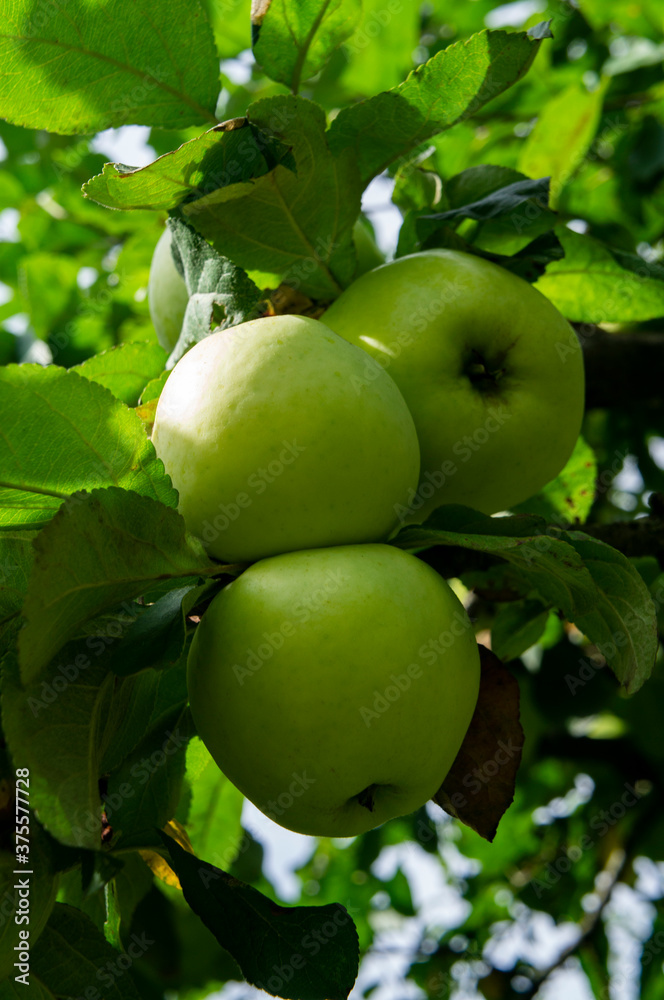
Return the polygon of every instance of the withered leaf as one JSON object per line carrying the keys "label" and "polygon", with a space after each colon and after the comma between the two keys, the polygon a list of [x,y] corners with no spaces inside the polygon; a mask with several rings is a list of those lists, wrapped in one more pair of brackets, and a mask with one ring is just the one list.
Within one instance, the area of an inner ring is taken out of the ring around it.
{"label": "withered leaf", "polygon": [[479,696],[474,715],[456,759],[434,799],[447,813],[469,826],[487,840],[492,841],[502,816],[513,800],[516,775],[521,759],[524,737],[519,718],[519,690],[517,681],[499,659],[485,647],[480,644],[481,672]]}

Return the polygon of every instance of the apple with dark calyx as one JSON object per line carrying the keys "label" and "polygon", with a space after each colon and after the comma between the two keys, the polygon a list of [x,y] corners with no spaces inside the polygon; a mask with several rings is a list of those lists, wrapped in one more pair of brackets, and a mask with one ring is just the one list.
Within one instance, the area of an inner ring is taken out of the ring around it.
{"label": "apple with dark calyx", "polygon": [[171,249],[172,240],[170,230],[165,229],[158,241],[153,254],[150,270],[148,288],[148,302],[151,319],[161,346],[170,354],[178,341],[189,297],[184,279],[177,269],[173,260]]}
{"label": "apple with dark calyx", "polygon": [[421,520],[437,506],[447,503],[467,505],[488,514],[495,513],[527,500],[558,474],[570,456],[579,435],[584,407],[584,374],[581,348],[569,323],[545,297],[520,277],[478,256],[452,250],[430,250],[401,258],[368,272],[346,289],[321,318],[330,328],[377,359],[393,377],[413,414],[420,444],[421,468],[419,488],[400,514],[402,520]]}
{"label": "apple with dark calyx", "polygon": [[189,531],[201,538],[212,556],[228,562],[246,562],[297,549],[385,540],[398,520],[396,510],[418,483],[419,451],[413,419],[395,383],[382,367],[317,320],[288,314],[254,320],[208,336],[186,353],[173,369],[157,404],[153,436],[155,448],[179,493],[179,507]]}
{"label": "apple with dark calyx", "polygon": [[478,649],[467,613],[443,578],[416,557],[391,545],[345,546],[283,554],[254,564],[213,599],[196,631],[188,660],[188,694],[197,731],[221,770],[258,808],[284,827],[305,834],[340,837],[354,836],[420,807],[437,792],[457,754],[473,714],[478,695],[480,670]]}

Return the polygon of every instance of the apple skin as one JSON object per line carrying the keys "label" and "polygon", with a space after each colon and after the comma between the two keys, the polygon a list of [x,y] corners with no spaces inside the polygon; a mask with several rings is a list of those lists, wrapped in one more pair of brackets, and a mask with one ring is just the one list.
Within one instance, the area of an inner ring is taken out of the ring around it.
{"label": "apple skin", "polygon": [[316,320],[298,315],[263,317],[208,336],[186,353],[173,369],[157,405],[153,435],[154,446],[179,493],[179,508],[191,532],[201,538],[212,556],[228,562],[246,562],[297,549],[384,540],[398,521],[396,509],[416,486],[419,473],[419,451],[413,419],[395,383],[379,364]]}
{"label": "apple skin", "polygon": [[466,612],[444,579],[416,557],[390,545],[345,546],[284,554],[256,563],[213,599],[196,631],[188,660],[188,688],[192,714],[200,736],[223,773],[260,809],[284,827],[307,835],[352,837],[420,807],[437,792],[459,750],[477,703],[480,671],[478,647]]}
{"label": "apple skin", "polygon": [[[584,407],[584,375],[582,354],[573,329],[553,305],[527,282],[487,260],[462,252],[433,249],[401,258],[365,274],[342,293],[321,318],[330,328],[380,361],[398,385],[415,419],[421,450],[420,485],[407,510],[400,511],[401,520],[420,520],[443,503],[463,504],[489,514],[504,510],[528,499],[559,473],[570,456],[579,435]],[[474,363],[499,376],[481,378],[470,369]]]}
{"label": "apple skin", "polygon": [[151,263],[148,286],[148,302],[151,319],[161,346],[170,354],[175,346],[180,335],[183,320],[189,297],[184,279],[177,270],[171,252],[171,233],[167,227],[156,244]]}

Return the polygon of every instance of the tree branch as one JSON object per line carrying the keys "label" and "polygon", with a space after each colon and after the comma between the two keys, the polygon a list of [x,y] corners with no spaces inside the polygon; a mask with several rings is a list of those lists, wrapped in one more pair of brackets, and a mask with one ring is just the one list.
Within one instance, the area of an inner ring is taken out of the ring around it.
{"label": "tree branch", "polygon": [[661,568],[664,569],[664,521],[661,517],[649,516],[633,521],[620,521],[607,524],[595,525],[582,525],[579,530],[610,545],[629,557],[634,557],[651,555],[657,559]]}
{"label": "tree branch", "polygon": [[[654,556],[664,571],[664,494],[653,494],[649,501],[653,514],[634,521],[622,521],[604,524],[560,525],[555,526],[581,531],[612,546],[628,557]],[[457,577],[472,571],[483,571],[505,562],[499,557],[461,547],[440,545],[433,547],[418,554],[421,559],[446,578]],[[501,600],[516,599],[522,595],[514,593],[511,597],[507,594],[492,599]]]}
{"label": "tree branch", "polygon": [[586,913],[578,924],[580,933],[576,941],[563,950],[552,964],[534,976],[530,987],[523,992],[519,994],[522,1000],[533,1000],[544,982],[587,942],[593,935],[600,921],[604,910],[610,899],[614,888],[620,879],[627,863],[628,855],[622,847],[615,847],[610,853],[606,863],[595,884],[601,887],[595,890],[599,898],[597,908],[591,913]]}
{"label": "tree branch", "polygon": [[582,344],[586,373],[586,409],[622,407],[637,403],[661,411],[664,407],[664,401],[662,373],[664,369],[664,332],[610,333],[592,324],[573,324]]}

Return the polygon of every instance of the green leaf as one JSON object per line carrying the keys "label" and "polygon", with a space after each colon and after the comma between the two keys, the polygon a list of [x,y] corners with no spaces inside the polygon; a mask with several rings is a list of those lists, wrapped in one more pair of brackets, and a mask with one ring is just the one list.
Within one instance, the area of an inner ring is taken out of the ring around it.
{"label": "green leaf", "polygon": [[[94,863],[98,858],[102,863],[111,859],[97,852],[87,852],[94,860],[91,865],[86,855],[84,863],[86,867],[85,874],[81,863],[60,876],[57,903],[64,903],[73,906],[87,914],[99,930],[103,932],[105,922],[107,914],[104,895],[104,883],[100,884],[101,880],[100,875],[95,869]],[[89,869],[92,868],[92,877],[88,881]],[[118,860],[118,865],[123,864]]]}
{"label": "green leaf", "polygon": [[[461,506],[449,505],[437,509],[423,525],[402,529],[393,541],[402,548],[418,550],[432,546],[459,546],[505,559],[516,569],[530,597],[549,607],[557,608],[595,643],[601,646],[607,662],[628,693],[636,691],[651,673],[657,649],[655,609],[645,583],[628,559],[619,552],[578,532],[566,532],[538,517],[523,514],[493,518]],[[423,557],[445,576],[444,548],[439,555],[435,550]]]}
{"label": "green leaf", "polygon": [[[118,964],[120,954],[110,946],[88,916],[81,911],[65,904],[57,903],[32,955],[31,970],[58,997],[81,997],[98,983],[103,987],[104,1000],[141,1000],[125,962]],[[134,955],[139,958],[153,943],[144,935],[134,935]]]}
{"label": "green leaf", "polygon": [[176,512],[150,499],[128,491],[112,487],[87,494],[76,494],[64,505],[35,541],[35,562],[23,611],[26,621],[19,640],[23,681],[32,681],[67,640],[75,636],[84,623],[104,611],[142,594],[153,581],[208,574],[217,570],[205,554],[201,544],[185,533],[184,521]]}
{"label": "green leaf", "polygon": [[115,347],[95,355],[71,369],[80,375],[104,386],[129,407],[136,405],[146,385],[163,371],[166,359],[166,353],[158,344],[150,343],[130,342]]}
{"label": "green leaf", "polygon": [[558,226],[556,232],[565,251],[564,259],[549,265],[544,276],[540,278],[535,286],[571,321],[595,323],[644,321],[664,315],[664,268],[661,264],[649,263],[635,255],[614,252],[595,239],[572,232],[564,226]]}
{"label": "green leaf", "polygon": [[260,6],[260,17],[253,19],[254,33],[254,55],[264,72],[274,80],[284,84],[296,94],[301,82],[308,80],[321,69],[333,51],[352,34],[360,19],[361,5],[355,0],[270,0]]}
{"label": "green leaf", "polygon": [[634,566],[622,553],[601,541],[586,535],[580,531],[569,531],[564,535],[582,559],[594,582],[600,595],[596,605],[575,620],[576,626],[591,639],[605,658],[624,687],[631,693],[638,690],[649,677],[655,662],[658,646],[656,611],[647,586]]}
{"label": "green leaf", "polygon": [[194,200],[228,184],[246,181],[267,173],[275,163],[288,159],[288,147],[266,132],[255,127],[244,117],[220,124],[143,167],[134,168],[119,164],[105,164],[102,173],[88,180],[83,186],[83,193],[89,198],[109,208],[124,209],[173,210],[184,200]]}
{"label": "green leaf", "polygon": [[[482,222],[502,216],[509,216],[517,209],[529,203],[548,202],[549,178],[534,180],[523,178],[491,192],[478,200],[459,205],[443,212],[421,217],[428,221],[457,220],[467,218]],[[553,225],[554,213],[549,213]]]}
{"label": "green leaf", "polygon": [[30,800],[43,826],[63,844],[99,850],[101,846],[101,805],[98,787],[99,765],[106,743],[112,738],[117,713],[127,706],[121,696],[112,704],[114,679],[85,643],[69,645],[51,665],[41,681],[21,687],[18,664],[11,653],[2,662],[2,725],[13,758],[30,769]]}
{"label": "green leaf", "polygon": [[594,502],[597,465],[594,451],[580,436],[571,457],[556,478],[545,485],[539,493],[513,509],[513,513],[533,513],[544,517],[551,521],[574,522],[585,522]]}
{"label": "green leaf", "polygon": [[126,935],[131,925],[132,918],[138,904],[147,894],[153,886],[154,880],[152,872],[137,852],[123,854],[123,867],[106,887],[106,896],[107,918],[104,930],[107,941],[115,947],[123,950],[121,934]]}
{"label": "green leaf", "polygon": [[236,856],[242,839],[241,815],[244,797],[219,769],[199,737],[195,737],[188,744],[186,760],[186,780],[190,790],[186,821],[186,828],[195,854],[218,867],[229,868]]}
{"label": "green leaf", "polygon": [[495,250],[504,255],[509,255],[521,250],[536,238],[553,229],[556,222],[556,215],[547,208],[549,192],[548,178],[533,180],[523,178],[497,189],[475,201],[459,205],[441,213],[422,216],[416,226],[424,248],[435,245],[437,232],[442,223],[470,219],[479,223],[478,233],[473,237],[473,245],[485,251]]}
{"label": "green leaf", "polygon": [[505,663],[515,659],[537,642],[545,630],[548,618],[548,609],[539,601],[527,601],[512,602],[501,608],[491,629],[491,647],[496,656]]}
{"label": "green leaf", "polygon": [[165,369],[159,377],[151,380],[145,387],[140,397],[140,404],[143,405],[158,400],[162,390],[171,372]]}
{"label": "green leaf", "polygon": [[575,82],[548,101],[539,115],[535,126],[524,144],[519,158],[518,169],[530,177],[550,176],[551,181],[550,207],[556,207],[563,188],[581,163],[596,133],[602,110],[607,81],[591,93],[583,86]]}
{"label": "green leaf", "polygon": [[[148,669],[123,681],[119,688],[124,700],[123,712],[113,733],[113,739],[106,745],[101,762],[101,772],[107,774],[118,770],[148,732],[162,725],[186,700],[186,687],[185,664],[183,660],[171,668],[164,670]],[[112,662],[114,646],[110,648],[107,664]],[[117,645],[121,644],[123,639],[119,639]]]}
{"label": "green leaf", "polygon": [[172,865],[181,882],[185,899],[239,965],[246,980],[251,984],[288,1000],[341,1000],[348,995],[358,974],[358,940],[354,923],[345,908],[337,903],[323,906],[283,907],[276,904],[255,889],[185,851],[173,839],[161,834],[162,840],[169,852]]}
{"label": "green leaf", "polygon": [[357,161],[364,186],[397,158],[405,155],[425,140],[474,114],[489,101],[510,87],[527,72],[539,48],[540,40],[525,32],[487,31],[447,47],[410,73],[404,82],[391,90],[341,110],[329,128],[329,147],[336,153],[351,149]]}
{"label": "green leaf", "polygon": [[139,417],[102,386],[56,366],[28,365],[0,367],[0,406],[3,416],[0,446],[0,527],[37,527],[47,523],[66,499],[78,490],[118,485],[175,507],[177,496],[146,435]]}
{"label": "green leaf", "polygon": [[393,203],[397,205],[404,215],[409,211],[422,211],[436,207],[446,208],[449,203],[447,198],[443,191],[442,181],[434,172],[419,165],[419,157],[413,160],[407,161],[399,167],[394,176],[395,184],[392,196]]}
{"label": "green leaf", "polygon": [[218,65],[211,28],[200,7],[185,0],[173,0],[166,6],[154,5],[147,0],[136,0],[129,6],[121,0],[73,5],[57,0],[44,7],[15,0],[1,0],[0,7],[0,63],[4,66],[0,84],[0,116],[17,125],[63,134],[89,133],[130,124],[142,124],[172,128],[196,125],[215,120],[214,112],[219,91]]}
{"label": "green leaf", "polygon": [[23,603],[33,562],[34,556],[32,545],[34,538],[34,534],[29,532],[18,533],[0,532],[0,622],[19,611]]}
{"label": "green leaf", "polygon": [[[487,198],[493,193],[526,179],[525,175],[511,168],[490,164],[483,164],[468,168],[446,180],[445,191],[451,207],[458,208],[465,205],[469,205]],[[540,193],[544,195],[548,204],[548,185]],[[545,177],[541,183],[547,182]]]}
{"label": "green leaf", "polygon": [[[425,249],[435,248],[450,249],[479,256],[503,267],[530,283],[535,282],[545,271],[548,264],[563,257],[563,250],[557,237],[553,231],[548,231],[531,240],[532,232],[538,229],[536,224],[532,226],[527,221],[525,227],[518,223],[515,230],[513,215],[485,222],[472,236],[473,243],[469,242],[444,223],[438,225],[409,211],[400,230],[396,256],[399,257]],[[572,350],[572,344],[576,341],[578,351],[578,341],[575,334],[570,340],[570,345],[562,345],[565,352]],[[505,252],[496,252],[483,247],[498,246]],[[547,228],[548,223],[543,223],[541,228]],[[424,239],[420,239],[420,233],[424,233]],[[538,208],[538,217],[543,215]]]}
{"label": "green leaf", "polygon": [[180,337],[168,360],[170,370],[190,347],[216,330],[228,328],[257,317],[261,294],[258,288],[245,272],[230,260],[222,256],[212,247],[192,227],[177,219],[170,219],[169,225],[173,238],[172,247],[175,261],[180,264],[189,295]]}
{"label": "green leaf", "polygon": [[113,844],[120,849],[162,846],[156,830],[164,826],[175,814],[185,771],[185,758],[187,743],[194,729],[186,704],[186,688],[183,669],[180,669],[180,700],[152,726],[147,729],[139,742],[118,768],[109,775],[104,798],[104,807],[113,831]]}
{"label": "green leaf", "polygon": [[185,617],[199,600],[218,585],[214,581],[198,586],[192,584],[175,588],[142,611],[115,648],[112,656],[111,667],[119,676],[127,676],[149,667],[169,666],[179,658],[183,651],[185,640]]}
{"label": "green leaf", "polygon": [[262,129],[272,128],[279,139],[292,148],[296,166],[295,172],[279,164],[267,174],[249,183],[231,184],[182,207],[183,214],[221,253],[245,269],[277,272],[290,285],[315,298],[335,298],[352,277],[356,261],[352,241],[352,227],[359,213],[361,188],[352,149],[333,156],[326,143],[324,111],[312,102],[296,97],[275,97],[256,102],[247,111],[249,120]]}

